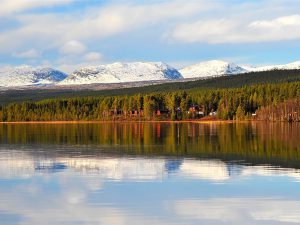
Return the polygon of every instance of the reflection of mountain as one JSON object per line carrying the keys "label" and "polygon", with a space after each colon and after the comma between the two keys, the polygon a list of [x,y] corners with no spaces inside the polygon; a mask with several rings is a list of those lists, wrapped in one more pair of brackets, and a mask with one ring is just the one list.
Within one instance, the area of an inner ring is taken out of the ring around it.
{"label": "reflection of mountain", "polygon": [[25,158],[23,153],[19,158],[17,155],[10,156],[0,157],[4,160],[0,160],[0,178],[21,177],[25,177],[32,176],[36,174],[47,173],[62,172],[68,170],[85,175],[96,175],[103,179],[126,180],[150,180],[161,179],[168,173],[165,169],[165,159],[151,159],[137,158],[133,159],[128,157],[116,158],[64,158],[64,157],[45,159],[35,159],[32,157],[26,156]]}
{"label": "reflection of mountain", "polygon": [[220,161],[214,160],[205,160],[201,161],[197,160],[192,160],[188,159],[190,160],[185,160],[185,161],[181,167],[181,173],[185,175],[186,176],[201,179],[205,179],[217,181],[221,181],[229,179],[229,174],[225,163]]}
{"label": "reflection of mountain", "polygon": [[171,160],[166,160],[165,165],[165,169],[169,172],[167,173],[178,172],[176,171],[180,170],[180,168],[183,162],[183,159],[172,160],[170,159]]}
{"label": "reflection of mountain", "polygon": [[227,167],[228,175],[231,177],[235,177],[241,175],[242,171],[244,166],[234,163],[230,162],[228,164],[227,162]]}
{"label": "reflection of mountain", "polygon": [[183,176],[189,179],[201,179],[210,180],[216,182],[225,181],[236,177],[257,175],[262,176],[283,176],[290,177],[294,179],[300,180],[300,169],[286,169],[264,166],[249,166],[232,163],[226,163],[219,160],[172,159],[156,158],[104,157],[85,158],[83,157],[73,158],[64,157],[52,158],[35,158],[25,154],[15,153],[3,156],[0,151],[0,179],[16,177],[29,177],[38,174],[69,171],[76,174],[97,176],[101,179],[124,180],[159,180],[163,179],[170,173],[176,176]]}
{"label": "reflection of mountain", "polygon": [[96,174],[102,178],[106,179],[123,180],[150,180],[161,179],[165,176],[166,172],[164,169],[165,159],[154,159],[136,158],[132,158],[122,157],[120,158],[64,158],[58,159],[70,168],[80,173],[87,174]]}
{"label": "reflection of mountain", "polygon": [[34,173],[34,159],[26,156],[19,157],[11,156],[12,157],[6,156],[1,156],[0,165],[0,179],[4,179],[14,177],[25,177],[32,176]]}
{"label": "reflection of mountain", "polygon": [[34,170],[36,171],[45,172],[45,171],[50,173],[57,172],[67,169],[67,166],[65,164],[57,162],[47,162],[49,163],[42,162],[38,162],[37,164],[36,162],[35,168]]}

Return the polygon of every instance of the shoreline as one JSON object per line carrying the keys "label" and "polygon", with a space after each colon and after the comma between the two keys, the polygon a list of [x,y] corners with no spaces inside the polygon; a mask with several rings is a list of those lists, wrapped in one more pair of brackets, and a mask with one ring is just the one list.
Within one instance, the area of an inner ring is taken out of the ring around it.
{"label": "shoreline", "polygon": [[190,123],[209,124],[223,124],[240,123],[259,122],[257,121],[246,121],[226,120],[191,120],[171,121],[166,120],[158,121],[155,120],[143,121],[134,120],[130,121],[125,121],[119,120],[113,121],[109,120],[105,121],[98,121],[92,120],[94,121],[18,121],[4,122],[0,122],[0,124],[83,124],[112,123]]}

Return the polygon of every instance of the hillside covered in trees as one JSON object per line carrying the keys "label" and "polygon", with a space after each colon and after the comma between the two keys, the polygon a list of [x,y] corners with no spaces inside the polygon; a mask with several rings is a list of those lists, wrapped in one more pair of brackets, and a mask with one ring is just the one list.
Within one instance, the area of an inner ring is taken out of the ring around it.
{"label": "hillside covered in trees", "polygon": [[148,93],[141,93],[129,95],[89,97],[65,98],[61,98],[45,100],[34,102],[11,103],[0,107],[0,121],[50,121],[73,120],[174,120],[193,119],[209,115],[212,113],[220,119],[228,120],[233,119],[242,120],[250,118],[258,109],[259,115],[263,112],[264,107],[273,106],[290,99],[300,99],[300,82],[284,82],[286,83],[260,84],[235,88],[226,88],[212,89],[197,88],[175,91],[164,91]]}
{"label": "hillside covered in trees", "polygon": [[271,71],[253,72],[244,74],[227,76],[209,78],[192,81],[183,80],[180,82],[174,82],[140,87],[107,89],[105,90],[96,90],[92,88],[88,89],[82,89],[78,87],[63,89],[65,88],[55,89],[40,87],[34,89],[14,90],[0,90],[0,105],[6,105],[14,102],[37,101],[56,98],[60,99],[64,98],[110,96],[122,96],[126,95],[130,96],[140,94],[163,93],[182,90],[183,91],[194,91],[206,89],[240,88],[246,86],[260,84],[283,83],[287,83],[300,81],[300,70],[275,70]]}

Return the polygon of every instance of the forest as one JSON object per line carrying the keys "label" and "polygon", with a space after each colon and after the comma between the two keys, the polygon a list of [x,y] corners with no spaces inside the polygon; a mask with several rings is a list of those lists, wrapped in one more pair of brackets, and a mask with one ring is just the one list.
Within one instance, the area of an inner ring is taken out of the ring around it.
{"label": "forest", "polygon": [[300,82],[300,70],[273,70],[271,71],[252,72],[250,73],[242,74],[231,76],[226,76],[207,78],[203,78],[198,80],[188,81],[185,80],[168,83],[144,86],[140,87],[123,88],[100,90],[92,89],[80,89],[79,87],[67,88],[62,87],[53,89],[45,87],[36,87],[32,89],[12,90],[0,90],[0,105],[6,105],[15,102],[36,101],[58,98],[58,99],[80,97],[88,97],[92,96],[96,97],[101,96],[122,96],[126,95],[130,96],[138,94],[150,94],[156,92],[171,92],[175,90],[180,91],[178,90],[188,91],[192,90],[215,89],[240,88],[245,86],[249,86],[259,84],[289,83],[292,82]]}
{"label": "forest", "polygon": [[[218,88],[220,89],[197,88],[175,91],[159,91],[151,93],[139,93],[131,95],[61,98],[49,99],[38,101],[26,101],[19,103],[12,103],[0,106],[0,121],[48,121],[107,120],[179,120],[196,119],[212,115],[223,120],[249,120],[254,119],[271,120],[275,120],[275,117],[270,118],[269,114],[272,110],[288,101],[299,103],[300,95],[300,82],[283,82],[285,83],[259,84],[235,88]],[[276,117],[277,119],[290,120],[289,116],[290,112],[289,107],[293,105],[293,113],[299,111],[299,107],[295,109],[294,104],[285,104],[286,110],[280,112],[284,114]],[[263,112],[268,112],[268,115]]]}
{"label": "forest", "polygon": [[276,103],[262,107],[258,110],[257,111],[256,119],[261,120],[278,121],[299,122],[300,120],[300,99],[298,98],[296,99],[290,99],[283,102]]}

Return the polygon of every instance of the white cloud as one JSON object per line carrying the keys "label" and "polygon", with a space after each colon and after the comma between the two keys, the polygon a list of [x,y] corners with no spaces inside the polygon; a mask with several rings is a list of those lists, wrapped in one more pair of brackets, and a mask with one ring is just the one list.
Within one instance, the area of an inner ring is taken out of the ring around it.
{"label": "white cloud", "polygon": [[96,52],[90,52],[84,55],[84,60],[90,62],[96,61],[100,61],[102,59],[102,55],[100,53]]}
{"label": "white cloud", "polygon": [[66,54],[75,55],[84,53],[86,49],[85,45],[80,42],[75,40],[73,40],[66,42],[60,49],[60,51],[62,54]]}
{"label": "white cloud", "polygon": [[34,49],[32,49],[22,52],[13,53],[13,56],[17,58],[26,58],[30,59],[39,57],[40,55],[40,53]]}
{"label": "white cloud", "polygon": [[51,7],[57,5],[67,4],[72,2],[74,0],[1,0],[0,5],[1,3],[0,12],[0,17],[2,16],[6,16],[16,13],[31,9],[42,7]]}
{"label": "white cloud", "polygon": [[[37,49],[45,55],[52,55],[48,58],[61,57],[61,55],[55,55],[57,51],[63,54],[78,56],[84,54],[81,59],[87,61],[100,61],[102,56],[88,55],[90,51],[96,51],[106,43],[108,48],[117,46],[121,48],[129,41],[125,34],[135,38],[136,43],[133,47],[138,49],[140,45],[157,44],[166,33],[167,40],[172,42],[191,43],[207,43],[211,44],[228,43],[254,43],[274,41],[295,40],[300,39],[299,8],[297,2],[292,0],[280,1],[269,0],[261,1],[249,1],[234,3],[229,3],[222,1],[196,0],[174,0],[144,1],[133,0],[123,1],[109,1],[104,4],[96,4],[91,7],[85,7],[81,10],[77,8],[73,10],[62,12],[54,10],[44,12],[40,10],[34,11],[29,10],[44,7],[53,7],[58,5],[71,3],[75,0],[1,0],[0,16],[6,16],[0,24],[0,56],[7,56],[14,52],[19,53],[20,49],[32,48]],[[71,40],[80,43],[81,47],[72,46]],[[70,64],[80,64],[74,58]],[[92,49],[88,49],[84,46],[98,46]],[[148,32],[154,41],[147,39]]]}
{"label": "white cloud", "polygon": [[58,69],[67,73],[70,73],[79,68],[85,67],[88,66],[96,66],[102,63],[103,57],[102,53],[96,52],[92,52],[84,53],[83,51],[83,54],[70,54],[64,55],[59,58],[53,62],[52,66]]}
{"label": "white cloud", "polygon": [[252,22],[249,26],[249,27],[256,28],[267,28],[265,29],[272,28],[279,28],[291,26],[300,26],[300,15],[290,15],[292,16],[287,16],[281,17],[271,20],[260,20]]}
{"label": "white cloud", "polygon": [[125,32],[131,31],[143,27],[165,24],[173,20],[189,17],[209,8],[214,4],[201,1],[190,0],[190,1],[177,0],[175,1],[165,1],[157,3],[143,4],[129,4],[123,3],[104,6],[80,12],[73,12],[66,14],[52,13],[54,14],[32,14],[16,16],[16,20],[21,26],[4,32],[0,32],[0,50],[3,52],[9,52],[13,49],[27,45],[39,46],[41,48],[56,48],[71,40],[77,40],[81,41],[90,40],[96,40]]}
{"label": "white cloud", "polygon": [[253,43],[273,41],[293,40],[300,39],[300,15],[289,15],[291,16],[278,17],[274,19],[249,21],[244,19],[238,18],[206,20],[201,20],[191,23],[184,23],[177,25],[173,31],[167,36],[172,40],[190,43],[200,42],[216,44],[223,43]]}
{"label": "white cloud", "polygon": [[75,64],[75,63],[73,64],[69,63],[71,64],[63,63],[65,64],[60,64],[56,65],[56,68],[59,70],[64,72],[68,74],[73,72],[76,68],[80,68],[81,66],[81,64]]}

